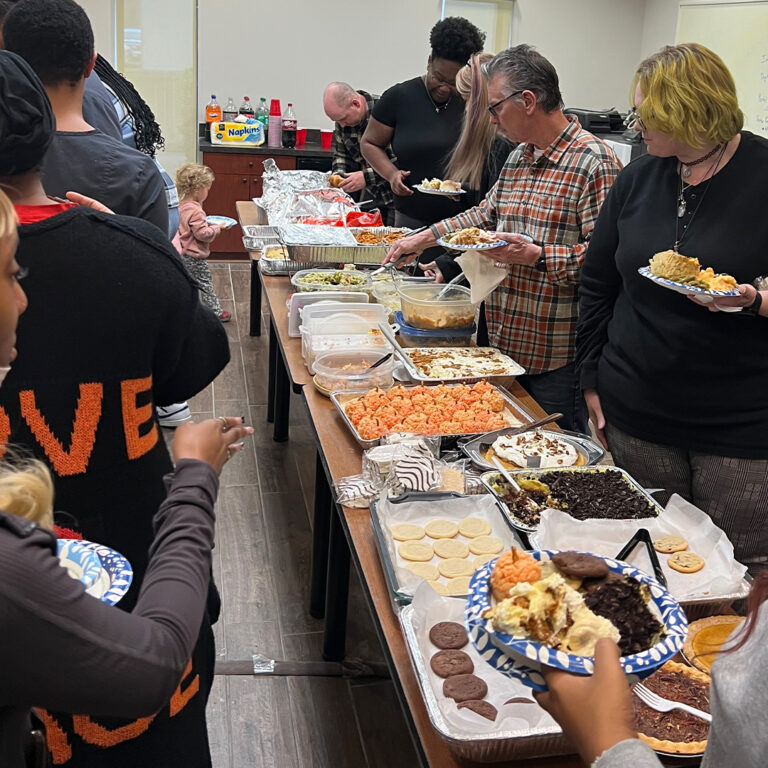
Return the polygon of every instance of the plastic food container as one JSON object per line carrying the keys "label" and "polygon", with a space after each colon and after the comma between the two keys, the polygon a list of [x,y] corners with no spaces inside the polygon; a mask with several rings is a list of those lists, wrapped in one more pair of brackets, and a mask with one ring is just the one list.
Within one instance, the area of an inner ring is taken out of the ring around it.
{"label": "plastic food container", "polygon": [[377,350],[348,348],[342,351],[329,352],[318,357],[314,362],[315,380],[320,386],[331,392],[349,390],[365,390],[377,387],[386,388],[392,386],[395,361],[394,356],[371,371],[370,366],[386,354],[386,349]]}
{"label": "plastic food container", "polygon": [[473,327],[477,306],[470,301],[471,291],[463,286],[451,286],[439,301],[435,298],[445,288],[444,284],[431,283],[419,285],[399,285],[398,290],[401,301],[403,318],[407,324],[414,328],[429,330],[442,329],[467,329]]}
{"label": "plastic food container", "polygon": [[372,350],[378,352],[378,358],[383,356],[393,349],[381,333],[373,331],[365,334],[354,334],[310,335],[306,346],[305,362],[310,373],[315,373],[315,362],[318,358],[335,351],[347,351],[351,348],[358,350]]}
{"label": "plastic food container", "polygon": [[[370,290],[371,280],[369,275],[365,272],[357,270],[322,269],[308,269],[299,271],[291,278],[291,282],[299,292],[314,291],[351,291]],[[323,281],[323,276],[327,282]]]}
{"label": "plastic food container", "polygon": [[471,338],[476,329],[474,322],[468,328],[460,329],[437,329],[427,330],[413,327],[405,323],[402,312],[395,312],[395,323],[399,325],[399,341],[401,346],[410,348],[419,347],[465,347],[470,345]]}
{"label": "plastic food container", "polygon": [[373,282],[372,294],[374,301],[388,309],[390,321],[393,321],[395,313],[401,311],[401,301],[398,289],[394,283],[390,281]]}

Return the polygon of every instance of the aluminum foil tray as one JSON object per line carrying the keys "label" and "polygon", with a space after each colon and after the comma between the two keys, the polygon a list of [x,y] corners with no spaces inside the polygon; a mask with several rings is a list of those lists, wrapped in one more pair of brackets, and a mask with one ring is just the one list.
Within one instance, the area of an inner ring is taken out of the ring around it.
{"label": "aluminum foil tray", "polygon": [[[403,348],[398,344],[394,349],[397,356],[403,364],[410,379],[423,384],[454,382],[471,383],[483,380],[493,381],[495,379],[504,379],[508,382],[525,373],[525,369],[507,355],[509,370],[505,373],[489,376],[480,374],[439,378],[433,378],[423,375],[412,361],[411,354],[425,351],[433,352],[435,348]],[[459,348],[462,353],[469,352],[478,347]],[[441,352],[448,351],[452,348],[441,348]]]}
{"label": "aluminum foil tray", "polygon": [[[363,395],[371,389],[368,388],[362,391],[351,391],[332,393],[331,398],[347,428],[351,431],[358,443],[364,450],[380,444],[380,438],[366,440],[362,438],[346,414],[344,407],[350,400]],[[535,419],[516,398],[501,386],[495,386],[506,402],[506,406],[513,416],[523,424],[530,423]],[[451,435],[442,435],[443,438],[459,438],[473,437],[477,435]]]}
{"label": "aluminum foil tray", "polygon": [[[476,734],[459,731],[446,718],[441,710],[434,690],[430,681],[429,660],[423,653],[419,641],[417,628],[421,619],[416,604],[402,607],[399,617],[406,645],[431,724],[453,754],[462,759],[486,763],[520,760],[529,758],[571,754],[573,749],[564,738],[559,727],[555,724],[545,722],[535,727],[504,730],[498,729]],[[463,621],[447,614],[445,619]],[[464,600],[459,600],[462,617]]]}

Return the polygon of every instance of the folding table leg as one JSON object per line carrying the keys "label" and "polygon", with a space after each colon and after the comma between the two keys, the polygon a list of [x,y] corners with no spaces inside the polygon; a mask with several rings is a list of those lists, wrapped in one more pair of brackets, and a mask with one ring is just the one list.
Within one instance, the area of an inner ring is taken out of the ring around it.
{"label": "folding table leg", "polygon": [[283,442],[287,440],[289,435],[289,415],[291,391],[291,383],[283,357],[276,340],[274,387],[274,414],[273,440],[277,442]]}
{"label": "folding table leg", "polygon": [[311,568],[310,601],[309,611],[311,616],[317,619],[323,619],[325,612],[325,595],[328,573],[328,559],[331,519],[334,513],[333,500],[319,451],[316,456],[312,559]]}
{"label": "folding table leg", "polygon": [[258,261],[251,258],[250,281],[250,321],[249,336],[261,336],[261,330],[262,283],[259,274]]}
{"label": "folding table leg", "polygon": [[267,419],[268,423],[274,422],[275,400],[276,370],[277,357],[279,356],[278,341],[277,336],[272,319],[270,317],[269,330],[269,345],[268,349],[269,353],[268,362],[268,387],[267,410]]}
{"label": "folding table leg", "polygon": [[344,658],[345,650],[350,561],[350,550],[340,520],[340,511],[334,507],[331,517],[331,523],[328,558],[328,576],[326,597],[323,650],[323,658],[328,661],[340,661]]}

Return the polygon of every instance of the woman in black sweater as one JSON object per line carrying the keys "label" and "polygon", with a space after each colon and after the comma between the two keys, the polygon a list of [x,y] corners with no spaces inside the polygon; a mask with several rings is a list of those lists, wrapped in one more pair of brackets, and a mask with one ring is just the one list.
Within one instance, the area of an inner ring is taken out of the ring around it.
{"label": "woman in black sweater", "polygon": [[[218,488],[218,474],[226,460],[241,447],[237,441],[254,430],[239,426],[239,417],[180,426],[174,437],[175,474],[167,477],[169,494],[152,521],[156,532],[150,550],[150,560],[134,611],[129,614],[93,599],[58,563],[55,537],[51,532],[53,487],[49,473],[40,461],[0,465],[0,705],[0,764],[5,768],[23,767],[30,751],[30,709],[32,705],[113,716],[138,717],[151,716],[167,704],[177,686],[195,644],[207,597],[214,532],[214,503]],[[0,366],[6,366],[16,358],[15,339],[18,316],[26,309],[27,301],[18,281],[20,269],[15,259],[17,241],[15,215],[9,198],[0,190]],[[33,347],[21,347],[21,359],[41,354]]]}
{"label": "woman in black sweater", "polygon": [[[708,513],[733,541],[737,557],[755,570],[768,564],[768,299],[752,283],[768,272],[768,222],[763,205],[768,177],[768,140],[741,129],[743,122],[732,77],[715,53],[695,43],[666,48],[642,62],[635,77],[635,119],[648,146],[648,155],[631,163],[618,177],[600,213],[582,271],[577,348],[582,387],[597,434],[610,449],[617,464],[624,467],[645,486],[678,493]],[[737,278],[740,295],[705,305],[664,289],[637,273],[655,253],[672,249]],[[740,306],[740,312],[716,311]]]}

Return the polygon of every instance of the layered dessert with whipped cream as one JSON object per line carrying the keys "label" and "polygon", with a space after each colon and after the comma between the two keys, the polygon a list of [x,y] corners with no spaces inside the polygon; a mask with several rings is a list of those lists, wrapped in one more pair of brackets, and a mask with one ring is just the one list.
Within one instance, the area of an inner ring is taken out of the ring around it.
{"label": "layered dessert with whipped cream", "polygon": [[509,436],[503,435],[495,440],[488,451],[504,462],[515,467],[527,467],[527,457],[541,457],[541,468],[569,467],[585,462],[574,445],[567,440],[556,437],[552,433],[537,430]]}

